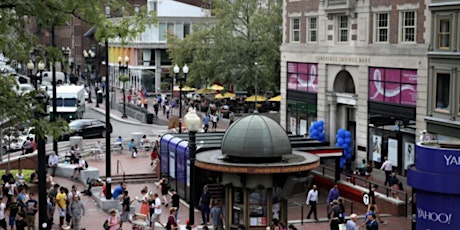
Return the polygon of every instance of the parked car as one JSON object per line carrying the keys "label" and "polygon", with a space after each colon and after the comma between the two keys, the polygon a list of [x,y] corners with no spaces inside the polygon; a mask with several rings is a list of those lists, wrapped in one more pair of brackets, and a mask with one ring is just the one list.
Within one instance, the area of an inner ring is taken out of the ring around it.
{"label": "parked car", "polygon": [[69,128],[70,126],[71,133],[66,136],[66,137],[73,136],[82,136],[83,138],[88,137],[94,137],[96,136],[105,137],[107,132],[111,130],[111,124],[107,127],[105,122],[102,121],[97,119],[78,119],[69,123]]}

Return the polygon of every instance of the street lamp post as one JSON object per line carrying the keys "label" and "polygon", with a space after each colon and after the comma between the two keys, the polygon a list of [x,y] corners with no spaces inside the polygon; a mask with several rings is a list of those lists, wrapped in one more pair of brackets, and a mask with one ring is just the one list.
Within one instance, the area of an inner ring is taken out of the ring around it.
{"label": "street lamp post", "polygon": [[[92,60],[95,56],[95,52],[94,52],[91,50],[85,51],[87,50],[83,50],[83,58],[84,56],[86,66],[85,71],[86,76],[85,76],[88,87],[89,88],[88,92],[89,96],[88,103],[92,103],[91,88],[91,81],[90,77],[91,73],[90,68],[91,68]],[[95,92],[95,93],[97,97],[97,92]]]}
{"label": "street lamp post", "polygon": [[32,84],[33,84],[36,89],[37,87],[37,86],[35,78],[32,73],[33,70],[35,66],[33,62],[30,59],[29,62],[27,64],[27,68],[29,72],[29,77]]}
{"label": "street lamp post", "polygon": [[[121,73],[124,75],[128,72],[128,68],[129,58],[128,56],[125,56],[124,61],[125,61],[125,65],[122,65],[122,57],[120,56],[118,57],[119,69],[120,73]],[[126,103],[125,86],[125,79],[123,79],[123,86],[122,90],[123,94],[123,111],[122,118],[127,118],[126,111]],[[126,76],[122,76],[124,77]]]}
{"label": "street lamp post", "polygon": [[258,93],[258,63],[256,62],[254,63],[255,67],[255,108],[254,113],[258,113],[257,107]]}
{"label": "street lamp post", "polygon": [[65,60],[64,61],[63,70],[65,71],[63,71],[65,76],[65,80],[67,84],[68,75],[67,68],[69,56],[71,51],[70,47],[63,47],[62,46],[61,51],[63,55]]}
{"label": "street lamp post", "polygon": [[[38,64],[38,69],[40,76],[39,74],[38,80],[41,85],[42,83],[43,78],[42,74],[45,67],[45,65],[41,60]],[[47,89],[46,90],[47,92]]]}
{"label": "street lamp post", "polygon": [[[37,132],[35,136],[37,141],[38,161],[38,194],[47,194],[46,187],[46,164],[47,166],[46,157],[46,151],[44,133],[42,132]],[[46,116],[47,109],[46,106],[48,103],[48,98],[45,92],[39,92],[35,97],[37,105],[43,107],[40,109],[35,109],[35,113],[34,115],[36,119],[41,119]],[[47,209],[46,205],[39,205],[39,229],[47,229]],[[39,195],[39,204],[46,204],[48,198],[44,195]],[[35,90],[38,90],[38,86],[39,85],[35,84]]]}
{"label": "street lamp post", "polygon": [[189,70],[188,66],[186,65],[183,66],[182,70],[184,75],[182,76],[184,77],[179,77],[180,67],[176,64],[173,69],[175,76],[176,81],[179,81],[179,133],[182,133],[182,90],[183,82],[186,81],[187,74]]}
{"label": "street lamp post", "polygon": [[201,118],[197,114],[195,109],[189,109],[189,111],[184,117],[184,121],[187,129],[189,133],[189,146],[190,172],[189,181],[190,179],[189,186],[190,184],[189,191],[190,196],[189,199],[189,223],[192,227],[194,224],[194,218],[195,198],[195,170],[196,148],[197,150],[196,143],[196,134],[201,127]]}

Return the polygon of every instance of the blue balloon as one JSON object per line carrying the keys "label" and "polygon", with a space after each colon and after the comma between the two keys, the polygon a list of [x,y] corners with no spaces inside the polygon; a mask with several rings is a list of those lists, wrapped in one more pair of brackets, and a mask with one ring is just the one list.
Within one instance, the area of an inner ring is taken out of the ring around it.
{"label": "blue balloon", "polygon": [[343,168],[345,163],[346,163],[346,160],[343,156],[340,160],[340,167]]}
{"label": "blue balloon", "polygon": [[320,131],[323,131],[324,129],[324,127],[323,126],[319,126],[317,129]]}
{"label": "blue balloon", "polygon": [[345,136],[347,137],[351,137],[351,132],[347,131],[346,130]]}
{"label": "blue balloon", "polygon": [[345,137],[344,141],[346,142],[344,143],[348,143],[351,144],[351,138],[349,137]]}
{"label": "blue balloon", "polygon": [[350,145],[347,149],[347,151],[351,153],[353,149],[352,148]]}
{"label": "blue balloon", "polygon": [[324,132],[320,132],[319,135],[320,140],[321,139],[325,139],[325,135]]}
{"label": "blue balloon", "polygon": [[342,146],[338,143],[337,142],[335,146],[337,147],[341,147]]}
{"label": "blue balloon", "polygon": [[318,136],[318,132],[316,129],[312,131],[311,134],[312,137],[317,137]]}
{"label": "blue balloon", "polygon": [[322,120],[319,121],[319,122],[321,125],[322,127],[324,125],[324,121]]}
{"label": "blue balloon", "polygon": [[337,139],[337,143],[341,146],[343,145],[344,141],[344,139],[340,137],[340,138]]}

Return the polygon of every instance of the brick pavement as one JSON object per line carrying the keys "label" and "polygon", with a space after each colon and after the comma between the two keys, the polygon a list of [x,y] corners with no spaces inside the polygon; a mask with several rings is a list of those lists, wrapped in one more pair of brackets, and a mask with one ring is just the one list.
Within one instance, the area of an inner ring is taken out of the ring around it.
{"label": "brick pavement", "polygon": [[[142,151],[137,158],[133,159],[129,157],[128,153],[124,152],[121,155],[117,154],[112,154],[112,175],[116,175],[117,162],[121,162],[121,165],[126,174],[137,173],[146,173],[153,172],[153,168],[150,167],[148,158],[144,157]],[[295,225],[299,230],[316,229],[320,230],[329,228],[328,222],[325,222],[324,218],[326,211],[326,205],[319,205],[318,212],[321,222],[305,222],[301,224],[301,219],[302,207],[290,205],[289,211],[289,222]],[[92,197],[86,197],[81,198],[86,208],[87,212],[81,223],[82,228],[91,229],[101,229],[103,222],[108,215],[103,211],[98,208]],[[383,219],[389,223],[379,226],[381,230],[403,230],[410,229],[410,219],[403,217],[386,217]],[[140,190],[146,185],[153,191],[160,192],[155,184],[151,183],[150,184],[128,184],[128,189],[131,197],[140,196]],[[69,187],[73,184],[79,185],[79,190],[83,190],[85,185],[66,178],[55,178],[56,183]],[[188,217],[188,206],[182,201],[179,211],[179,220],[182,225]],[[87,158],[90,165],[100,169],[100,175],[105,175],[105,161],[95,161],[91,158]],[[290,203],[296,202],[299,204],[304,204],[304,198],[300,196],[290,199]],[[112,118],[123,121],[121,114],[117,111],[111,110]],[[168,214],[168,208],[163,207],[163,214],[160,220],[166,221]],[[195,209],[195,223],[201,223],[201,214]],[[225,130],[228,123],[222,122],[218,123],[218,130]],[[362,215],[362,208],[358,208],[358,206],[354,206],[354,211]],[[134,122],[132,123],[142,125],[133,119],[128,118],[126,122]],[[124,229],[131,229],[130,224],[124,224]],[[139,205],[135,201],[134,205],[136,210],[139,210]],[[161,113],[159,118],[163,120],[167,120]],[[104,112],[102,105],[97,111]],[[308,211],[304,206],[304,216]],[[56,225],[51,229],[59,229]],[[57,219],[57,213],[54,218]],[[117,173],[120,174],[121,170]]]}

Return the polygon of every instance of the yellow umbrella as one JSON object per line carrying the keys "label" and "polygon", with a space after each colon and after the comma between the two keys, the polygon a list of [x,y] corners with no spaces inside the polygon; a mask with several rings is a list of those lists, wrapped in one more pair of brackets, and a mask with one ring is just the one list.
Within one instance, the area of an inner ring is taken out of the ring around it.
{"label": "yellow umbrella", "polygon": [[281,95],[279,95],[274,97],[273,97],[269,99],[268,100],[268,101],[275,102],[280,102],[281,100]]}
{"label": "yellow umbrella", "polygon": [[255,101],[260,102],[264,101],[267,99],[263,96],[258,95],[254,95],[252,96],[251,96],[245,99],[245,102],[257,102]]}
{"label": "yellow umbrella", "polygon": [[[182,89],[182,91],[194,91],[197,89],[192,87],[187,86],[183,86]],[[176,91],[180,91],[180,90],[179,86],[175,85],[177,86],[174,86],[173,90]]]}
{"label": "yellow umbrella", "polygon": [[237,96],[233,93],[227,92],[223,94],[220,93],[215,96],[216,99],[231,98],[233,98]]}
{"label": "yellow umbrella", "polygon": [[210,87],[207,88],[209,89],[219,91],[224,89],[224,87],[216,84],[214,84]]}
{"label": "yellow umbrella", "polygon": [[199,89],[195,92],[199,94],[212,93],[215,91],[207,88],[202,88],[200,89]]}

